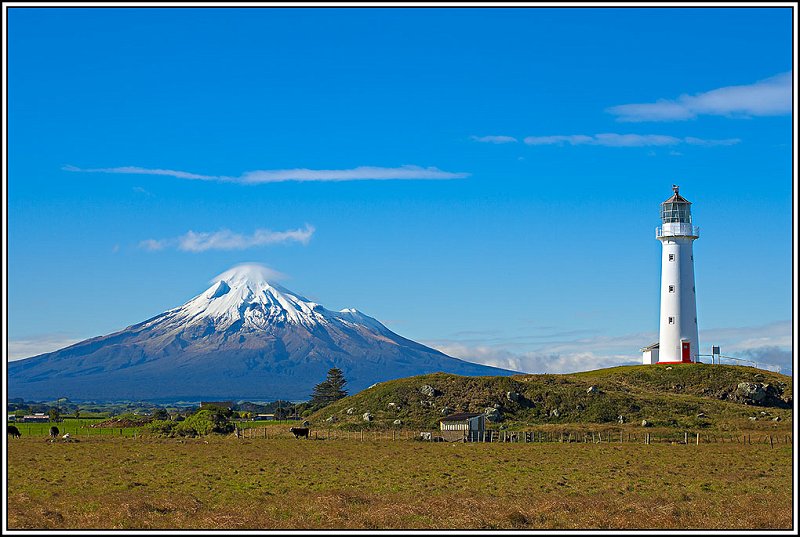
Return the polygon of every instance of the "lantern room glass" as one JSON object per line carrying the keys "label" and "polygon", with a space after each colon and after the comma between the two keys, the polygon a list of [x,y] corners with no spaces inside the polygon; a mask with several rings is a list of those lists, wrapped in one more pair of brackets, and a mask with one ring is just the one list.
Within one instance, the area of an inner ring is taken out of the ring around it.
{"label": "lantern room glass", "polygon": [[663,223],[691,223],[691,217],[690,204],[685,202],[665,202],[661,204],[661,218]]}

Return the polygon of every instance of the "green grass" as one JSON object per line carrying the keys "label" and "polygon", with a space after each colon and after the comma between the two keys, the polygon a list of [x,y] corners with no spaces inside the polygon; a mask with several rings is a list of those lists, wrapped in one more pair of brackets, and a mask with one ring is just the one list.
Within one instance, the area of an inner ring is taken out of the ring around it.
{"label": "green grass", "polygon": [[189,439],[121,438],[108,436],[87,438],[78,443],[48,443],[32,437],[8,441],[8,529],[140,529],[144,528],[267,529],[603,529],[790,529],[792,525],[792,450],[790,445],[692,444],[457,444],[402,441],[308,441],[282,437],[265,440],[224,437]]}
{"label": "green grass", "polygon": [[14,423],[23,436],[42,437],[47,437],[51,426],[58,427],[60,436],[68,432],[71,435],[95,436],[104,435],[115,435],[132,436],[140,428],[95,428],[90,426],[99,423],[104,419],[67,418],[57,422],[25,423]]}

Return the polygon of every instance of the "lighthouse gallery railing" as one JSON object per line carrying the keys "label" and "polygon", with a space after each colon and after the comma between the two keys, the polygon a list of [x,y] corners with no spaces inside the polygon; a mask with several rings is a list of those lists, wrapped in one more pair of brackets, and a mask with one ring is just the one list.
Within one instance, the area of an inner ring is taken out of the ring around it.
{"label": "lighthouse gallery railing", "polygon": [[672,236],[680,236],[699,237],[700,233],[700,227],[687,223],[671,223],[664,226],[660,226],[656,227],[656,238]]}

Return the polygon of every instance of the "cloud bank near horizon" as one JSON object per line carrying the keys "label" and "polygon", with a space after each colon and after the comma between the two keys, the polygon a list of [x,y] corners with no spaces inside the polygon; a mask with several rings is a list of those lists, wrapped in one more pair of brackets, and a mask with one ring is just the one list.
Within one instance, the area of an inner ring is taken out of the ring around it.
{"label": "cloud bank near horizon", "polygon": [[[591,335],[586,337],[569,338],[570,332],[554,332],[536,337],[552,341],[536,343],[534,349],[528,349],[534,339],[530,337],[479,337],[433,340],[424,343],[451,356],[475,363],[530,373],[570,373],[624,365],[641,364],[640,348],[659,339],[657,332],[635,333],[616,336]],[[764,325],[700,330],[700,340],[709,350],[712,345],[720,345],[722,354],[767,365],[779,365],[782,374],[793,375],[792,328],[790,321],[781,321]]]}
{"label": "cloud bank near horizon", "polygon": [[131,166],[100,168],[81,168],[71,165],[64,165],[61,170],[72,172],[88,173],[125,174],[167,176],[182,179],[224,182],[250,185],[293,181],[300,182],[331,182],[373,180],[443,180],[468,178],[470,173],[460,172],[448,172],[435,167],[423,167],[412,165],[406,165],[392,168],[388,167],[361,166],[350,169],[312,169],[304,168],[248,171],[238,176],[206,175],[172,169],[155,169]]}
{"label": "cloud bank near horizon", "polygon": [[792,79],[791,72],[785,72],[748,85],[728,86],[693,95],[682,95],[676,99],[660,99],[652,103],[627,104],[610,107],[605,111],[616,116],[618,122],[646,122],[683,121],[696,118],[701,115],[711,115],[737,118],[748,118],[758,116],[772,116],[792,114]]}

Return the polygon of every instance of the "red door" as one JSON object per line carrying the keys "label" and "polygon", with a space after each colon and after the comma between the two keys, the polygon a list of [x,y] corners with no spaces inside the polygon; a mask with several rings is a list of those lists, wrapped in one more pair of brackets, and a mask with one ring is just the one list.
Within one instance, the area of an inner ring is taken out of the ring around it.
{"label": "red door", "polygon": [[682,362],[691,362],[690,342],[686,341],[682,341]]}

